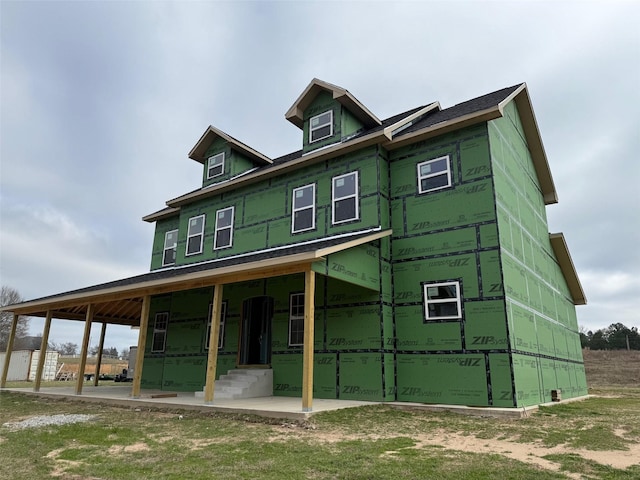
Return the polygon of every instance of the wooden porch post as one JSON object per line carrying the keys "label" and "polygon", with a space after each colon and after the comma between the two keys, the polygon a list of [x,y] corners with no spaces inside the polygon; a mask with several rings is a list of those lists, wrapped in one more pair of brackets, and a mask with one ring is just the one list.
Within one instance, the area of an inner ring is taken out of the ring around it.
{"label": "wooden porch post", "polygon": [[314,308],[315,286],[315,272],[310,269],[305,272],[304,320],[303,359],[302,401],[302,410],[306,412],[312,411],[313,388],[314,339]]}
{"label": "wooden porch post", "polygon": [[140,326],[137,351],[136,354],[136,361],[134,369],[134,374],[132,390],[132,398],[140,398],[140,391],[145,349],[150,307],[150,296],[146,294],[143,298],[140,321]]}
{"label": "wooden porch post", "polygon": [[103,352],[104,341],[105,339],[107,323],[103,323],[102,326],[101,333],[98,350],[97,354],[96,367],[94,379],[94,386],[98,386],[98,381],[100,373],[101,364]]}
{"label": "wooden porch post", "polygon": [[52,315],[50,310],[47,310],[46,317],[43,332],[37,368],[34,388],[34,392],[39,392],[41,384],[42,376],[43,371],[46,360],[48,344],[48,337],[49,337]]}
{"label": "wooden porch post", "polygon": [[211,329],[208,348],[208,355],[204,397],[204,401],[207,405],[213,403],[214,395],[215,376],[217,367],[218,351],[220,327],[223,284],[215,284],[212,303],[211,324]]}
{"label": "wooden porch post", "polygon": [[5,388],[8,374],[12,350],[16,334],[17,326],[19,318],[19,315],[14,313],[13,318],[11,329],[8,340],[6,352],[5,357],[5,362],[3,368],[2,375],[0,379],[0,388]]}
{"label": "wooden porch post", "polygon": [[76,384],[76,395],[81,395],[83,386],[86,363],[88,352],[91,327],[94,312],[94,308],[93,304],[88,304],[86,314],[85,327],[83,341],[81,349],[81,355]]}

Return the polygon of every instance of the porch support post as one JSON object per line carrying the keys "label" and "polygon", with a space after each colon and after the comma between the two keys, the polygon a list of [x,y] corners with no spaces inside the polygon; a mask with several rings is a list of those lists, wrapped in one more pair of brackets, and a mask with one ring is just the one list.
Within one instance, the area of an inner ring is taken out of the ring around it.
{"label": "porch support post", "polygon": [[223,284],[215,284],[212,303],[211,324],[211,330],[209,338],[208,353],[204,398],[204,401],[207,405],[213,403],[214,395],[215,376],[217,367],[218,351],[220,327]]}
{"label": "porch support post", "polygon": [[313,388],[314,339],[314,308],[315,286],[315,272],[310,269],[305,272],[304,320],[303,359],[302,401],[302,411],[307,412],[312,411]]}
{"label": "porch support post", "polygon": [[39,392],[41,384],[43,371],[46,360],[48,344],[48,339],[50,331],[52,316],[51,310],[47,310],[46,317],[42,337],[40,351],[37,368],[34,388],[33,391],[35,392]]}
{"label": "porch support post", "polygon": [[107,323],[103,323],[102,326],[99,344],[97,355],[95,375],[94,378],[94,386],[98,386],[98,381],[100,373],[104,342],[105,339]]}
{"label": "porch support post", "polygon": [[134,398],[139,398],[140,394],[142,373],[146,343],[150,306],[150,296],[146,294],[143,298],[140,321],[140,326],[137,351],[136,354],[136,361],[134,369],[132,392],[131,396]]}
{"label": "porch support post", "polygon": [[81,349],[81,355],[76,384],[76,395],[81,395],[83,386],[86,363],[88,352],[91,328],[94,312],[94,304],[88,304],[86,314],[85,327],[83,341]]}
{"label": "porch support post", "polygon": [[0,388],[5,388],[7,379],[13,346],[16,334],[19,315],[14,313],[13,318],[11,329],[8,340],[7,345],[4,364],[1,378],[0,379]]}

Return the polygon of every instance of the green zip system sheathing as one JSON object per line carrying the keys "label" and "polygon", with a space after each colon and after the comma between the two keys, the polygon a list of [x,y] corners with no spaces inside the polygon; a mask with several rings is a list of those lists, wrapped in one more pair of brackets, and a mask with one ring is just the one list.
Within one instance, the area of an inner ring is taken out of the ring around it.
{"label": "green zip system sheathing", "polygon": [[495,180],[496,204],[501,256],[509,334],[509,345],[512,352],[514,383],[518,407],[551,401],[551,389],[561,389],[563,398],[585,395],[587,390],[575,308],[568,288],[550,245],[545,208],[515,103],[506,105],[504,117],[489,123],[488,130],[490,139],[492,168]]}

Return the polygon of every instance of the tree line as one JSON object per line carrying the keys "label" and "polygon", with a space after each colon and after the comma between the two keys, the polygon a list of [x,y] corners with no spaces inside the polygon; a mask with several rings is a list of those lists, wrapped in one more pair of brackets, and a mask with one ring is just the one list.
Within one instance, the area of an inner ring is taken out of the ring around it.
{"label": "tree line", "polygon": [[629,328],[620,323],[615,323],[606,328],[595,331],[581,331],[580,336],[582,348],[588,348],[592,350],[640,350],[640,334],[637,327],[633,327]]}

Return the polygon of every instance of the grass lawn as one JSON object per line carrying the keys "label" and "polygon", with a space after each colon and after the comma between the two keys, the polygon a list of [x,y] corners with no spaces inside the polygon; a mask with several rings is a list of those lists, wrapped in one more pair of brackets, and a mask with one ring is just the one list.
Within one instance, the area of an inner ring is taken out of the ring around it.
{"label": "grass lawn", "polygon": [[[452,413],[400,411],[381,405],[321,413],[302,423],[259,418],[248,415],[211,414],[176,410],[145,410],[42,398],[4,391],[0,393],[0,478],[21,479],[61,478],[77,480],[158,479],[381,479],[394,478],[427,479],[636,479],[640,479],[640,386],[628,385],[629,373],[618,385],[605,374],[589,384],[594,397],[584,401],[541,408],[539,412],[521,420],[469,417]],[[84,423],[19,429],[7,425],[37,416],[57,414],[90,414],[94,419]],[[625,357],[615,368],[639,368]]]}

